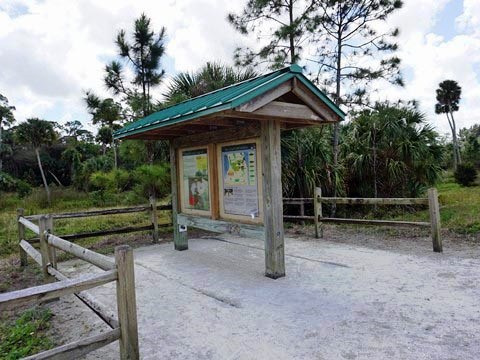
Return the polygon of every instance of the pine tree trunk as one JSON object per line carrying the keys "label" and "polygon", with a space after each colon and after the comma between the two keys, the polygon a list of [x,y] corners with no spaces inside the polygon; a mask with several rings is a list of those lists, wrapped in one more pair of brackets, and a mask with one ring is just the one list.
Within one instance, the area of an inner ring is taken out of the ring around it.
{"label": "pine tree trunk", "polygon": [[46,191],[48,204],[51,205],[51,195],[50,191],[44,172],[41,161],[39,152],[39,148],[35,148],[35,151],[39,168],[41,173],[41,175],[45,189]]}
{"label": "pine tree trunk", "polygon": [[[334,181],[333,188],[333,197],[337,197],[337,183],[338,169],[339,137],[339,124],[337,121],[334,125],[333,142],[333,169],[334,167],[333,176]],[[342,43],[341,34],[339,30],[337,41],[337,53],[336,76],[336,82],[335,103],[338,107],[341,102],[340,98],[341,90],[341,69]],[[335,218],[336,208],[336,203],[332,203],[331,216]]]}
{"label": "pine tree trunk", "polygon": [[117,150],[117,146],[115,140],[113,143],[114,160],[114,169],[117,170],[118,165]]}
{"label": "pine tree trunk", "polygon": [[[291,28],[289,36],[290,56],[290,64],[294,64],[295,62],[295,50],[293,29]],[[289,0],[289,25],[292,26],[293,22],[293,0]]]}

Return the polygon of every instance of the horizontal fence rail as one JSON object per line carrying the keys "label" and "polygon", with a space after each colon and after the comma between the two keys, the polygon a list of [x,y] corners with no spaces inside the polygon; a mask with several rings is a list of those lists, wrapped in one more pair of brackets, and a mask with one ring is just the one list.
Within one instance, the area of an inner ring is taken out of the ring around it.
{"label": "horizontal fence rail", "polygon": [[[430,227],[434,252],[442,252],[443,250],[440,234],[440,218],[438,196],[437,190],[433,188],[429,189],[427,198],[359,198],[323,197],[321,193],[321,188],[317,187],[315,190],[315,198],[283,198],[283,204],[288,205],[296,205],[313,204],[314,208],[314,216],[300,215],[284,215],[283,218],[287,220],[303,221],[307,220],[315,222],[315,234],[317,238],[324,236],[322,223],[365,225],[398,226],[407,227]],[[426,222],[402,221],[390,220],[368,219],[331,218],[322,216],[322,204],[362,205],[379,205],[383,206],[408,205],[421,205],[428,206],[430,221]]]}
{"label": "horizontal fence rail", "polygon": [[[19,244],[22,265],[26,265],[28,255],[41,267],[47,284],[6,293],[0,294],[0,311],[10,310],[17,307],[40,303],[64,296],[73,294],[97,314],[112,330],[30,356],[25,359],[75,359],[119,339],[120,351],[120,359],[139,359],[138,332],[136,309],[133,250],[128,246],[116,246],[114,259],[82,247],[53,234],[53,215],[30,216],[27,220],[23,215],[23,210],[19,209],[17,213]],[[61,250],[98,267],[105,271],[99,273],[83,275],[75,278],[69,278],[57,269],[56,250]],[[86,290],[114,281],[116,282],[117,308],[117,314],[100,302]],[[38,236],[39,250],[34,247],[31,243],[25,240],[25,229],[31,230]],[[157,205],[152,202],[148,209],[156,216]],[[157,228],[153,222],[148,228],[152,229]],[[38,220],[38,225],[33,224],[32,220]],[[59,282],[51,282],[54,278]],[[140,207],[144,210],[148,207]]]}

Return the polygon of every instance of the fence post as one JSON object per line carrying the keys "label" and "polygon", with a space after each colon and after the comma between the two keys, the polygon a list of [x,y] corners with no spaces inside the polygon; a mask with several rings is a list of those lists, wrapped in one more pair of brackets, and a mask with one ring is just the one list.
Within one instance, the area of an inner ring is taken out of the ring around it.
{"label": "fence post", "polygon": [[137,324],[136,299],[135,294],[134,265],[133,250],[127,245],[123,245],[115,248],[115,258],[118,274],[117,283],[117,301],[118,317],[120,329],[120,357],[122,360],[127,359],[139,359],[138,331]]}
{"label": "fence post", "polygon": [[440,229],[441,231],[440,216],[440,212],[438,198],[438,193],[436,188],[429,188],[428,191],[429,213],[430,217],[431,229],[431,234],[433,246],[433,252],[443,252],[443,248],[442,243]]}
{"label": "fence post", "polygon": [[151,221],[153,226],[152,235],[153,239],[153,243],[157,243],[159,241],[158,224],[158,219],[157,210],[156,199],[154,195],[150,195],[149,199],[151,210],[150,208]]}
{"label": "fence post", "polygon": [[[20,217],[23,217],[24,213],[24,209],[22,208],[18,208],[17,211],[17,215],[18,235],[18,239],[19,243],[23,240],[25,239],[25,226],[19,222]],[[28,264],[28,257],[26,252],[19,246],[20,264],[22,268]]]}
{"label": "fence post", "polygon": [[[49,253],[49,259],[51,263],[52,267],[57,268],[57,263],[56,248],[52,246],[48,246]],[[53,234],[54,228],[53,216],[51,214],[47,215],[46,226],[46,230],[49,234]],[[48,241],[47,244],[48,245]]]}
{"label": "fence post", "polygon": [[318,238],[323,237],[323,228],[322,223],[320,219],[323,215],[322,214],[322,204],[321,199],[322,195],[321,188],[319,187],[315,187],[314,196],[314,211],[315,233],[315,237]]}
{"label": "fence post", "polygon": [[39,219],[39,232],[40,250],[42,262],[42,269],[45,279],[49,281],[50,277],[48,271],[48,266],[50,263],[49,249],[46,232],[48,227],[47,223],[48,219],[46,215],[41,215]]}

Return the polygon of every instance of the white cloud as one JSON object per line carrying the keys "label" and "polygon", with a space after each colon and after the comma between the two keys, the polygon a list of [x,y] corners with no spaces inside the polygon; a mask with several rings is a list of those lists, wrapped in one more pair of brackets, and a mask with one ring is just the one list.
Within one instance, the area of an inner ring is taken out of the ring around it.
{"label": "white cloud", "polygon": [[[82,101],[83,90],[91,89],[103,95],[107,94],[102,81],[105,63],[116,54],[114,39],[119,28],[131,30],[134,19],[144,12],[151,17],[154,29],[166,26],[168,38],[167,54],[173,62],[174,71],[194,70],[208,61],[232,62],[233,51],[239,44],[258,44],[257,39],[240,37],[226,21],[227,12],[240,12],[245,1],[228,2],[217,0],[183,0],[149,1],[111,0],[105,1],[83,0],[74,1],[54,0],[1,0],[0,8],[0,93],[6,95],[17,108],[16,116],[20,121],[30,116],[46,117],[50,120],[65,121],[75,117],[85,123],[89,118]],[[457,118],[461,128],[480,121],[480,81],[479,77],[480,51],[480,0],[464,0],[463,13],[456,20],[458,35],[445,39],[432,32],[448,0],[405,1],[405,7],[392,17],[387,25],[399,26],[401,30],[399,55],[408,74],[413,74],[403,90],[382,84],[378,96],[394,100],[399,98],[420,100],[423,110],[442,133],[449,130],[444,119],[433,114],[433,106],[435,102],[435,90],[439,82],[447,78],[457,80],[463,89],[463,98]]]}

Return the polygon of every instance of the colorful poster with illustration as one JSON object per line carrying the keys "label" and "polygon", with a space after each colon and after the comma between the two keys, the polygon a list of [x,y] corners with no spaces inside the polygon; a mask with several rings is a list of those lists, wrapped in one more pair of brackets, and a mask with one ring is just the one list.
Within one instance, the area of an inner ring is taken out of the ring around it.
{"label": "colorful poster with illustration", "polygon": [[182,152],[183,176],[183,207],[186,209],[192,209],[196,210],[209,211],[210,207],[209,196],[208,160],[206,148],[197,150],[187,151]]}
{"label": "colorful poster with illustration", "polygon": [[228,146],[222,147],[222,163],[223,185],[223,202],[224,212],[227,214],[248,216],[254,218],[259,216],[259,204],[258,199],[257,176],[256,151],[256,143]]}

